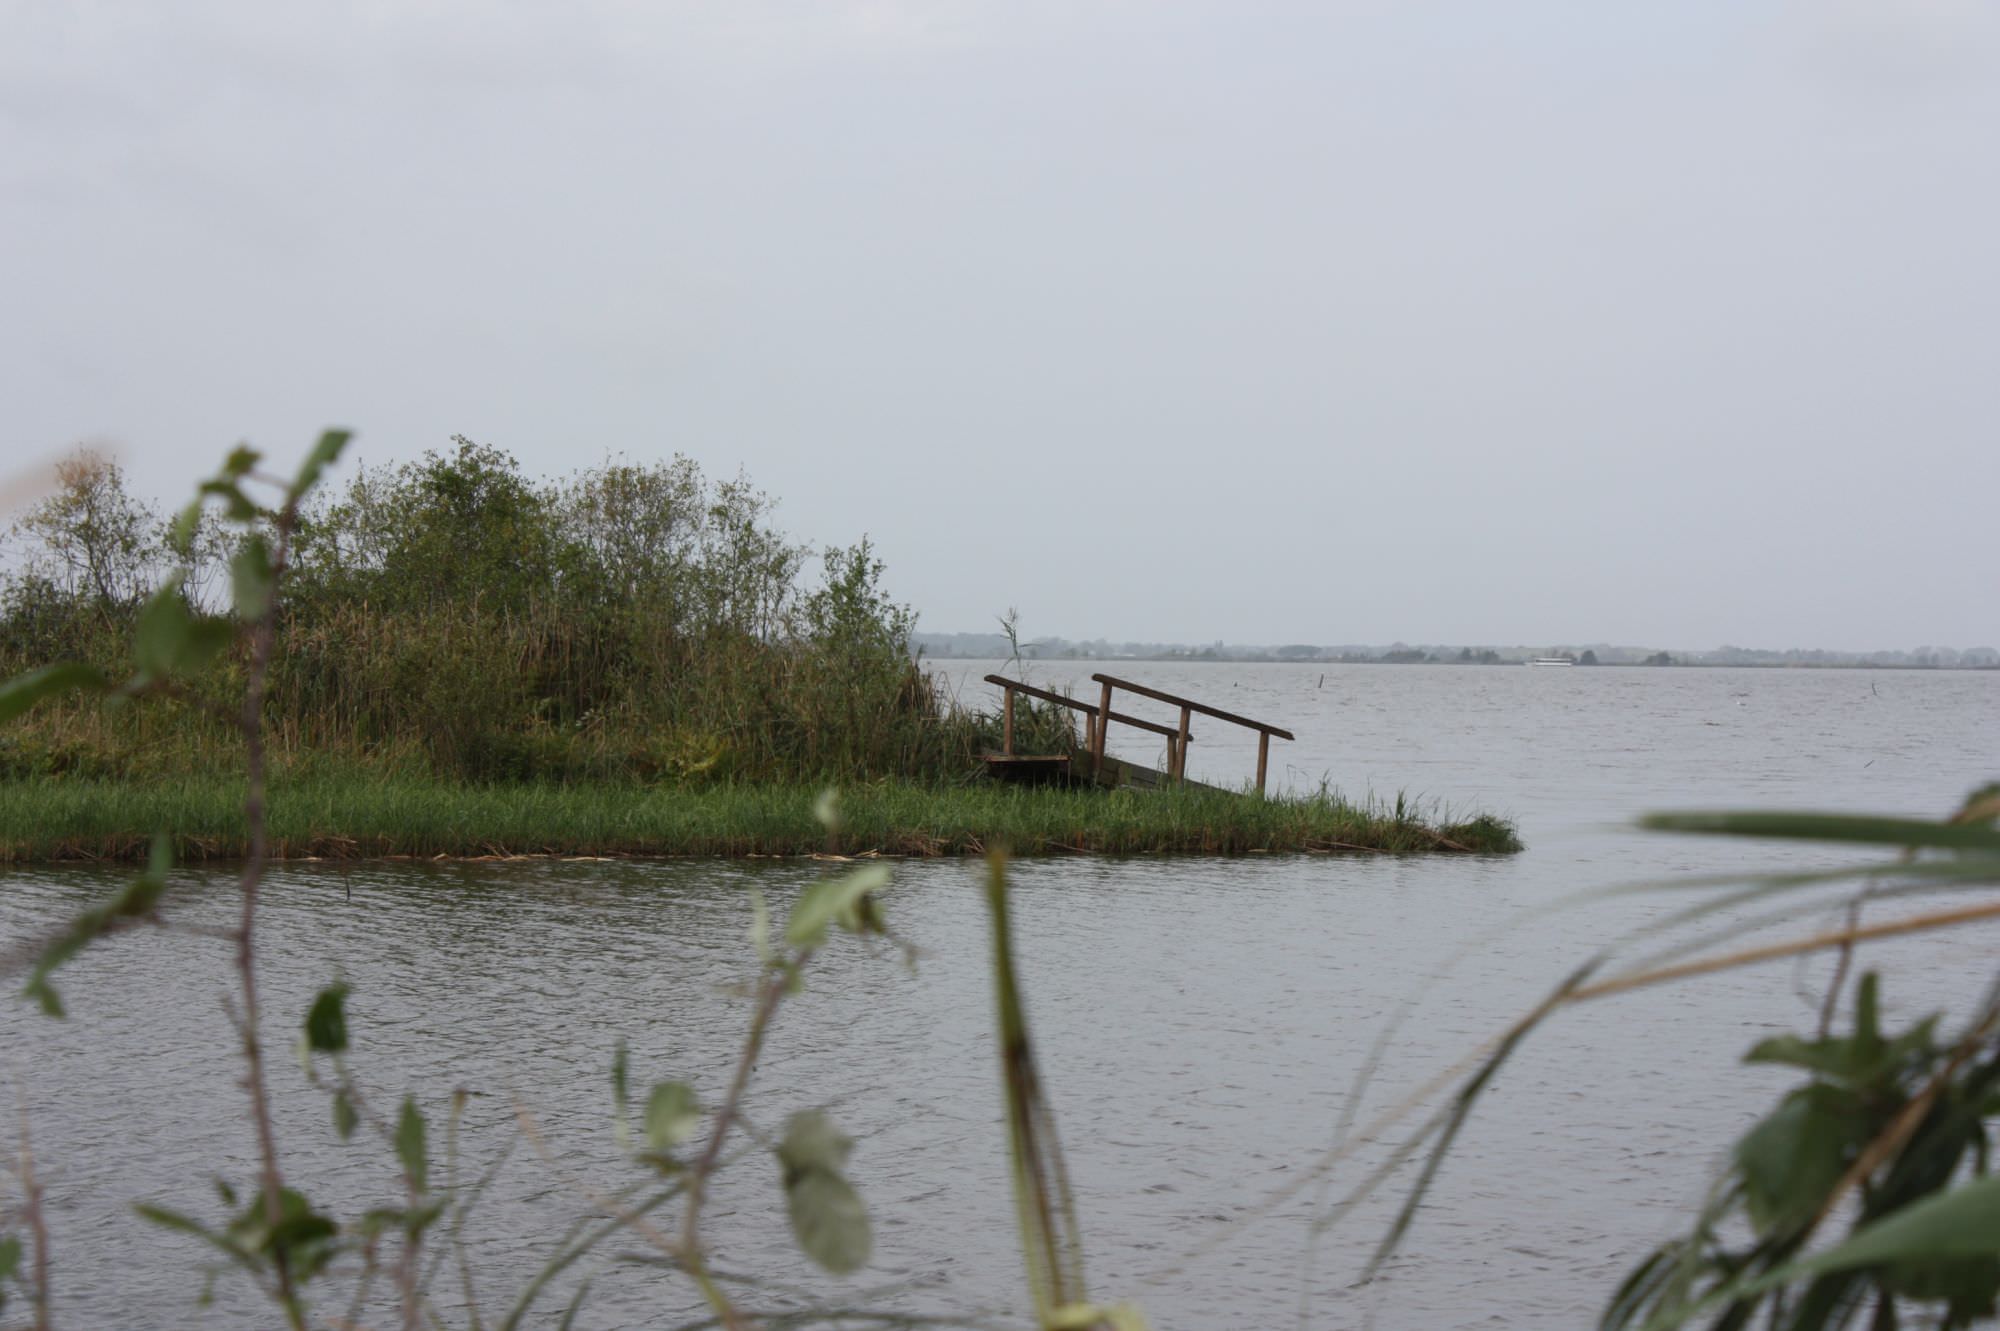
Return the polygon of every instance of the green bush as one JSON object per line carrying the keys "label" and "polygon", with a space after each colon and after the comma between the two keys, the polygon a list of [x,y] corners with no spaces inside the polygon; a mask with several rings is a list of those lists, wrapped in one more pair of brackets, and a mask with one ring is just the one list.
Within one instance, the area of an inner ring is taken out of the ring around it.
{"label": "green bush", "polygon": [[[434,776],[477,781],[939,778],[968,772],[981,746],[997,743],[997,725],[951,708],[911,657],[912,614],[882,590],[883,565],[867,541],[826,552],[816,578],[810,552],[773,528],[771,500],[741,478],[713,483],[687,458],[648,464],[617,460],[554,483],[531,482],[508,454],[463,438],[410,464],[360,469],[347,483],[302,507],[270,671],[265,723],[276,760],[291,766],[329,757],[419,759]],[[15,524],[16,571],[0,578],[0,674],[63,658],[107,667],[128,652],[144,590],[176,574],[190,609],[213,609],[236,551],[219,520],[177,547],[159,516],[126,494],[116,468],[80,459],[64,470],[64,487]],[[118,771],[118,764],[55,756],[82,727],[100,756],[128,751],[143,730],[170,767],[220,770],[238,762],[232,726],[197,709],[179,708],[169,724],[121,716],[87,721],[79,704],[41,709],[28,732],[48,752],[9,758],[10,769],[47,776]],[[241,647],[218,673],[189,687],[209,703],[242,696]],[[1073,742],[1067,718],[1026,716],[1030,734],[1057,751]]]}

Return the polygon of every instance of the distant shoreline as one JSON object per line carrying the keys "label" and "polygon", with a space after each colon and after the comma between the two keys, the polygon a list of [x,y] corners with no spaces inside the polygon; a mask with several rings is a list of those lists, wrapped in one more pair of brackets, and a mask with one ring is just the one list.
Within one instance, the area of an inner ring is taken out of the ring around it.
{"label": "distant shoreline", "polygon": [[[1219,664],[1443,666],[1521,666],[1529,663],[1524,659],[1505,659],[1491,662],[1458,660],[1445,658],[1413,660],[1350,657],[1307,658],[1249,655],[1182,654],[1132,655],[1039,654],[1022,651],[1020,660],[1041,663],[1066,661]],[[1577,664],[1586,668],[1818,670],[1905,671],[1935,673],[1988,673],[2000,671],[2000,664],[1940,665],[1854,661],[1820,662],[1674,660],[1669,663],[1638,661],[1601,661]],[[1009,654],[935,652],[927,649],[921,654],[924,662],[1009,660]]]}
{"label": "distant shoreline", "polygon": [[1251,664],[1522,665],[1533,659],[1565,658],[1578,665],[1727,668],[2000,671],[2000,648],[1921,647],[1907,651],[1840,652],[1827,649],[1765,649],[1728,646],[1698,652],[1602,643],[1488,646],[1453,644],[1258,644],[1110,643],[1102,639],[1076,641],[1052,637],[1017,644],[998,634],[911,634],[911,645],[927,660],[990,660],[1144,662],[1203,662]]}

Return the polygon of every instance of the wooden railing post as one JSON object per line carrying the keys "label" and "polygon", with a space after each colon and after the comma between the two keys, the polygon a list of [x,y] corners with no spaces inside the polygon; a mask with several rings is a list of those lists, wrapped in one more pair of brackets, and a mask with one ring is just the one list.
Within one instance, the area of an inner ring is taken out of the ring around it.
{"label": "wooden railing post", "polygon": [[1113,685],[1105,681],[1102,686],[1100,707],[1091,746],[1093,775],[1101,774],[1106,744],[1106,734],[1111,713]]}
{"label": "wooden railing post", "polygon": [[1015,691],[1011,688],[1004,689],[1003,724],[1003,752],[1010,757],[1015,753],[1014,741],[1015,719]]}
{"label": "wooden railing post", "polygon": [[1188,705],[1181,706],[1176,748],[1177,754],[1173,776],[1178,781],[1184,781],[1192,710]]}
{"label": "wooden railing post", "polygon": [[1260,730],[1256,778],[1258,792],[1261,797],[1265,793],[1266,775],[1270,736],[1269,732]]}

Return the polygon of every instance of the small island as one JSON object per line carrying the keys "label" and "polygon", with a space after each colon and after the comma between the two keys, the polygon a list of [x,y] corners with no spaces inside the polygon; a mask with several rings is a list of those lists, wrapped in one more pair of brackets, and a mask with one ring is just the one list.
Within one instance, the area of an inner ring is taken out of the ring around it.
{"label": "small island", "polygon": [[[951,700],[913,646],[914,617],[883,590],[884,568],[867,541],[815,554],[773,528],[770,499],[742,480],[711,481],[693,461],[611,462],[554,482],[532,482],[508,454],[458,437],[451,448],[396,467],[359,468],[342,487],[313,493],[289,534],[262,704],[270,849],[278,857],[704,856],[1045,854],[1508,853],[1521,847],[1512,825],[1489,815],[1444,822],[1405,802],[1351,804],[1332,792],[1222,790],[1171,780],[1149,789],[1017,785],[988,778],[981,758],[1011,749],[1062,756],[1086,749],[1076,707],[1024,698],[1004,713]],[[15,568],[0,577],[0,677],[14,678],[56,661],[80,662],[111,678],[128,669],[149,615],[222,635],[198,672],[154,671],[141,659],[144,698],[45,697],[0,732],[0,863],[141,858],[162,829],[181,861],[239,858],[246,850],[241,700],[253,650],[225,612],[245,597],[247,537],[212,506],[179,531],[128,490],[116,465],[81,453],[62,465],[59,486],[12,526]],[[831,832],[824,816],[830,790],[839,814]]]}

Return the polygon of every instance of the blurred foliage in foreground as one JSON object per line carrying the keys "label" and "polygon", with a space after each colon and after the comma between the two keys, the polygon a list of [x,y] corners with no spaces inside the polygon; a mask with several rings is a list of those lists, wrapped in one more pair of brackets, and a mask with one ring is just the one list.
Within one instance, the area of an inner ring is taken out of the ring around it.
{"label": "blurred foliage in foreground", "polygon": [[[1403,1244],[1463,1127],[1504,1065],[1549,1018],[1566,1008],[1643,989],[1693,982],[1724,971],[1816,955],[1834,958],[1815,1033],[1762,1040],[1747,1053],[1748,1061],[1796,1068],[1807,1076],[1736,1142],[1687,1233],[1646,1257],[1616,1289],[1599,1324],[1608,1331],[1765,1327],[1804,1331],[1860,1325],[1879,1331],[1908,1326],[1956,1328],[1992,1320],[2000,1293],[2000,1179],[1988,1173],[1992,1132],[2000,1123],[2000,981],[1990,965],[1966,974],[1957,994],[1967,1009],[1950,1030],[1942,1012],[1886,1030],[1877,971],[1847,982],[1861,949],[1881,940],[1948,933],[2000,923],[2000,784],[1977,790],[1954,816],[1940,821],[1834,814],[1738,812],[1658,814],[1641,821],[1657,831],[1790,840],[1899,852],[1891,858],[1804,871],[1643,884],[1631,890],[1694,898],[1585,960],[1538,1005],[1467,1058],[1455,1090],[1434,1108],[1425,1102],[1458,1074],[1456,1069],[1331,1149],[1308,1174],[1318,1177],[1410,1116],[1427,1115],[1314,1223],[1315,1237],[1336,1225],[1410,1161],[1425,1160],[1370,1266],[1371,1275]],[[1844,917],[1842,925],[1753,945],[1745,935],[1825,916],[1830,910]]]}

